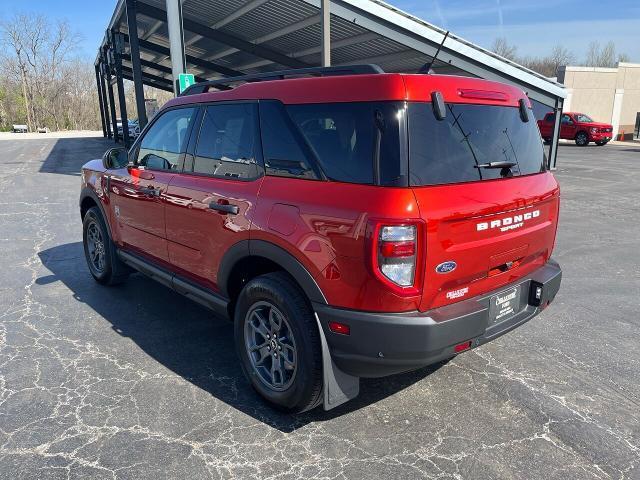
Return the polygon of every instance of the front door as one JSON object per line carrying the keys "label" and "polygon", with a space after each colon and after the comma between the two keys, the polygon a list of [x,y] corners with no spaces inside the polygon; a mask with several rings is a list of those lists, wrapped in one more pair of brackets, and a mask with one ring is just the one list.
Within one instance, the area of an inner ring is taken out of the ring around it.
{"label": "front door", "polygon": [[192,120],[195,116],[196,108],[178,108],[161,113],[130,153],[132,163],[128,167],[115,171],[111,177],[111,196],[120,242],[124,247],[163,262],[168,262],[168,256],[165,223],[165,203],[167,188],[171,179],[181,168],[181,161],[190,129]]}
{"label": "front door", "polygon": [[210,105],[205,109],[197,141],[189,142],[193,149],[187,156],[184,172],[174,177],[169,185],[166,211],[169,260],[178,272],[207,287],[217,289],[217,275],[220,262],[224,254],[235,243],[249,238],[249,232],[263,175],[258,123],[257,104],[253,102],[241,102]]}
{"label": "front door", "polygon": [[574,120],[567,114],[563,114],[561,118],[561,128],[560,137],[564,139],[571,139],[575,137],[577,130]]}

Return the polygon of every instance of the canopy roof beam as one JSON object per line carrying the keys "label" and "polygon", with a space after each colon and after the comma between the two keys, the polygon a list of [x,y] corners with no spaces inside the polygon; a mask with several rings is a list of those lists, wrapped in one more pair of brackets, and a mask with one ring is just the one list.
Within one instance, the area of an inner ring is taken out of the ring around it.
{"label": "canopy roof beam", "polygon": [[[270,60],[275,63],[293,68],[305,68],[313,66],[261,45],[257,45],[225,32],[213,29],[209,27],[189,19],[183,18],[183,29],[237,49],[254,55],[258,57]],[[156,7],[143,3],[138,3],[138,10],[139,13],[153,19],[165,21],[167,20],[166,12]]]}

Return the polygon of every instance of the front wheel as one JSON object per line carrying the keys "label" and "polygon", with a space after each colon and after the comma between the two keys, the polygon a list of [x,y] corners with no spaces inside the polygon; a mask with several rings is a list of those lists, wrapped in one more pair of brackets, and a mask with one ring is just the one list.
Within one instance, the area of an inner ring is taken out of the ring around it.
{"label": "front wheel", "polygon": [[129,273],[129,269],[120,261],[116,254],[116,250],[110,238],[103,218],[100,210],[96,207],[92,207],[86,213],[83,220],[83,243],[86,260],[91,274],[97,282],[107,285],[114,285],[123,282],[127,277]]}
{"label": "front wheel", "polygon": [[580,132],[575,136],[575,141],[576,145],[581,146],[587,146],[589,142],[589,140],[588,136],[586,132]]}
{"label": "front wheel", "polygon": [[322,359],[320,338],[314,314],[304,294],[293,280],[284,272],[275,272],[257,277],[249,282],[240,293],[235,310],[235,343],[243,371],[255,390],[269,403],[276,408],[294,413],[306,411],[318,405],[321,401],[322,385]]}

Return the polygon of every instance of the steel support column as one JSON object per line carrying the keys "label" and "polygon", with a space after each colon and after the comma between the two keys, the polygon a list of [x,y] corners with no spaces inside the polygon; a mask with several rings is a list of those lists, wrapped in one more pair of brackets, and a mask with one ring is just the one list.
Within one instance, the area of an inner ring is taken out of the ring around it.
{"label": "steel support column", "polygon": [[126,105],[126,99],[124,90],[122,64],[122,51],[124,47],[124,41],[121,34],[112,31],[112,46],[114,55],[116,75],[116,82],[118,93],[118,99],[119,103],[122,128],[122,134],[125,148],[129,148],[130,143],[127,112]]}
{"label": "steel support column", "polygon": [[111,128],[110,117],[109,100],[107,96],[105,84],[105,76],[106,66],[101,59],[98,64],[99,70],[99,79],[102,99],[103,99],[104,110],[105,116],[104,115],[107,135],[108,138],[112,138],[112,132]]}
{"label": "steel support column", "polygon": [[96,64],[95,67],[96,85],[97,91],[97,96],[99,104],[101,123],[103,133],[103,137],[107,138],[106,121],[104,103],[104,99],[102,95],[101,83],[100,76],[99,65]]}
{"label": "steel support column", "polygon": [[321,28],[322,32],[321,45],[321,66],[326,67],[331,66],[331,40],[330,17],[330,0],[321,0]]}
{"label": "steel support column", "polygon": [[105,63],[106,80],[107,84],[107,89],[109,101],[109,108],[111,113],[112,127],[113,137],[115,142],[119,142],[119,137],[117,127],[117,121],[115,103],[113,89],[113,84],[109,64]]}
{"label": "steel support column", "polygon": [[129,37],[130,56],[132,67],[132,73],[135,93],[137,114],[140,129],[143,129],[147,122],[144,94],[144,86],[142,80],[142,73],[140,59],[140,54],[138,40],[138,28],[136,14],[136,0],[126,0],[126,14]]}
{"label": "steel support column", "polygon": [[552,170],[556,170],[557,156],[558,146],[561,123],[561,119],[563,110],[563,99],[556,99],[554,108],[555,116],[553,130],[553,134],[549,151],[548,167]]}
{"label": "steel support column", "polygon": [[169,38],[170,54],[171,61],[174,92],[176,96],[179,94],[179,87],[178,83],[180,74],[186,72],[186,66],[184,40],[182,12],[182,4],[181,0],[166,0],[166,14]]}

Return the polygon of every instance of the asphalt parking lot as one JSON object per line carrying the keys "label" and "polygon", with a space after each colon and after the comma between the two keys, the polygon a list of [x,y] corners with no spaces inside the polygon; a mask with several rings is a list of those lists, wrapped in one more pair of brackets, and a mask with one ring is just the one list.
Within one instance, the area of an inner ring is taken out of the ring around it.
{"label": "asphalt parking lot", "polygon": [[640,479],[640,146],[560,147],[558,176],[563,196],[560,227],[555,256],[564,269],[563,284],[555,303],[538,318],[502,338],[435,367],[390,378],[363,381],[359,399],[329,412],[318,410],[294,417],[275,413],[259,401],[243,378],[232,347],[232,325],[142,275],[133,275],[125,286],[105,289],[92,281],[84,261],[78,208],[79,168],[86,160],[100,156],[112,143],[100,138],[0,139],[0,478],[194,479],[205,478],[411,479],[416,478],[489,479]]}

